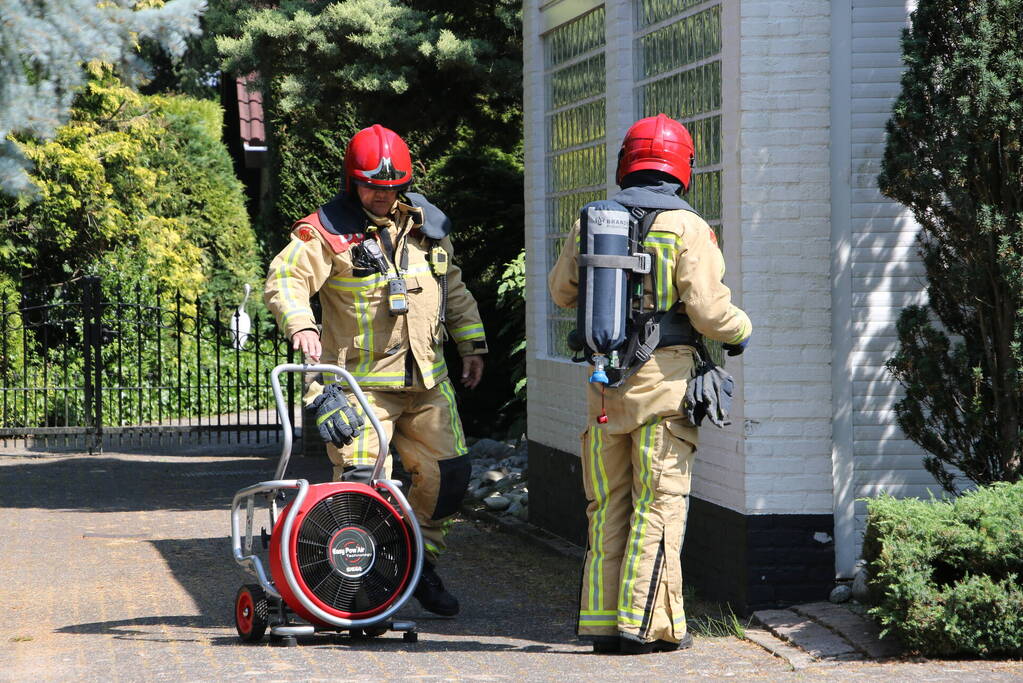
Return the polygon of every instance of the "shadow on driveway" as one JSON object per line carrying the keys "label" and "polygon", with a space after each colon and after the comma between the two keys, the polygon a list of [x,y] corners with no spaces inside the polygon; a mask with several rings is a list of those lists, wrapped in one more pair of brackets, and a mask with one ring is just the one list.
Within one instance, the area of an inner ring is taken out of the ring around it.
{"label": "shadow on driveway", "polygon": [[[187,451],[146,455],[109,454],[39,457],[0,457],[0,490],[4,491],[2,504],[6,508],[36,508],[98,512],[120,512],[150,510],[167,510],[174,511],[228,509],[234,493],[242,487],[272,478],[280,455],[280,444],[265,444],[241,450],[222,451],[219,458]],[[305,458],[295,454],[290,461],[287,477],[308,478],[312,483],[331,479],[331,467],[326,458]]]}

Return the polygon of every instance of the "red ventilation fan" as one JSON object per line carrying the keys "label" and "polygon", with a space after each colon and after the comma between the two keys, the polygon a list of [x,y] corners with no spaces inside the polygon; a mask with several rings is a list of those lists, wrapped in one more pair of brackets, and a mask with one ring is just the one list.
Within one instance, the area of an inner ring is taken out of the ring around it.
{"label": "red ventilation fan", "polygon": [[[418,524],[398,482],[380,478],[388,447],[386,435],[354,379],[339,366],[282,364],[272,370],[271,380],[284,433],[284,444],[275,479],[244,488],[235,495],[232,510],[232,544],[235,561],[259,581],[241,586],[235,600],[236,630],[244,642],[260,642],[269,628],[272,641],[296,645],[298,637],[322,631],[348,631],[353,636],[378,636],[390,630],[403,632],[404,640],[414,642],[418,636],[413,622],[389,620],[414,591],[422,568],[422,540]],[[283,480],[291,450],[291,427],[278,378],[284,372],[331,372],[346,381],[378,435],[380,450],[370,483],[336,482],[310,485],[305,479]],[[254,551],[253,514],[258,498],[262,498],[269,512],[272,531],[266,547],[271,572],[268,578],[261,557]],[[289,491],[297,492],[278,515],[276,507]]]}

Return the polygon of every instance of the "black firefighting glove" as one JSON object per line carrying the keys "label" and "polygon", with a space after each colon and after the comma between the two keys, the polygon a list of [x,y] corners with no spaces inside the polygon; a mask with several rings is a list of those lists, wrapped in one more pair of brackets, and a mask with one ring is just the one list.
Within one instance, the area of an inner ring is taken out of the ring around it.
{"label": "black firefighting glove", "polygon": [[683,404],[683,408],[686,419],[694,426],[700,426],[705,417],[718,428],[730,424],[729,416],[734,388],[734,381],[731,375],[706,358],[696,368],[694,377],[689,382]]}
{"label": "black firefighting glove", "polygon": [[747,336],[744,340],[735,344],[727,344],[729,343],[722,344],[722,349],[725,350],[728,356],[737,356],[743,353],[750,340],[751,336]]}
{"label": "black firefighting glove", "polygon": [[323,441],[332,443],[339,446],[348,445],[359,434],[364,424],[364,420],[349,403],[342,390],[338,384],[329,384],[324,388],[323,392],[310,403],[309,410],[315,414],[315,423]]}

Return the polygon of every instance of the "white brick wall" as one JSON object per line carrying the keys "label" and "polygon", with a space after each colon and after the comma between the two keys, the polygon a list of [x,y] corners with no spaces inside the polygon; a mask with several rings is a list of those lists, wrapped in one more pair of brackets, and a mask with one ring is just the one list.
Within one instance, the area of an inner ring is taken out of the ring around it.
{"label": "white brick wall", "polygon": [[746,435],[744,464],[746,513],[832,513],[831,423],[831,342],[829,109],[830,4],[816,0],[742,0],[741,5],[740,118],[742,304],[754,323],[753,342],[743,358]]}
{"label": "white brick wall", "polygon": [[876,181],[885,144],[884,126],[898,92],[902,69],[900,35],[914,3],[906,0],[844,0],[842,23],[835,28],[846,38],[834,51],[843,90],[832,104],[835,109],[848,112],[835,130],[836,161],[833,180],[844,194],[835,205],[836,221],[833,240],[846,265],[847,275],[837,281],[835,295],[836,362],[835,382],[836,410],[835,425],[836,538],[840,541],[836,564],[840,575],[851,575],[861,542],[865,508],[857,499],[885,492],[901,496],[920,496],[938,488],[931,476],[922,469],[922,451],[895,427],[893,405],[902,393],[883,365],[896,349],[895,322],[904,306],[925,301],[922,267],[913,244],[918,228],[909,211],[879,194]]}
{"label": "white brick wall", "polygon": [[525,187],[524,191],[527,281],[526,307],[527,329],[527,375],[528,437],[532,440],[572,454],[580,452],[578,436],[584,427],[586,416],[586,367],[549,356],[546,322],[548,304],[545,232],[546,224],[545,102],[544,59],[540,5],[546,3],[539,0],[525,0],[523,4],[524,72],[524,139]]}
{"label": "white brick wall", "polygon": [[543,42],[539,35],[541,28],[539,0],[526,0],[523,5],[524,71],[525,187],[524,193],[527,264],[526,314],[527,318],[528,434],[530,439],[569,453],[578,453],[578,435],[585,420],[585,376],[581,382],[577,376],[586,371],[568,363],[548,359],[546,321],[548,300],[546,280],[545,239],[546,212],[544,203],[546,179],[544,129],[544,105],[545,99]]}

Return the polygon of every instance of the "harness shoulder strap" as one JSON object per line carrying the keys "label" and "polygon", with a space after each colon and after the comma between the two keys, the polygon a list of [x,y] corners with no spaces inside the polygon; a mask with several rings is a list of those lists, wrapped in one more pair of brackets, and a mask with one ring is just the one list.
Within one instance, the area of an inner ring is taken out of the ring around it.
{"label": "harness shoulder strap", "polygon": [[[630,235],[633,253],[644,253],[643,244],[653,223],[662,210],[658,209],[649,209],[641,207],[629,207],[630,219]],[[643,285],[643,278],[645,274],[631,273],[631,303],[630,308],[632,317],[641,312],[644,292]],[[654,282],[654,287],[656,291],[657,268],[651,267],[649,273]]]}

